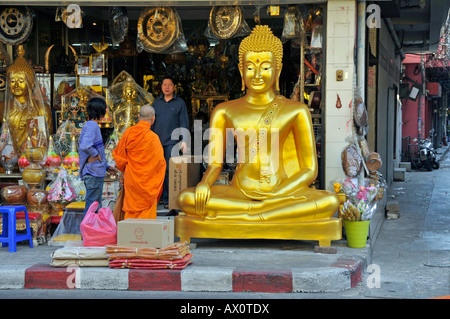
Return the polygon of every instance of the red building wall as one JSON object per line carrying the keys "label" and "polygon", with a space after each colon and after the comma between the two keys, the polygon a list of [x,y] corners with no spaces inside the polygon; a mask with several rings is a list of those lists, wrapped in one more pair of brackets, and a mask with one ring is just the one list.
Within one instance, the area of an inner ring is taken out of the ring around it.
{"label": "red building wall", "polygon": [[[420,133],[422,138],[426,137],[425,122],[426,124],[426,100],[424,95],[419,95],[416,101],[405,99],[402,100],[402,137],[410,136],[411,140],[418,137],[420,131]],[[405,72],[405,77],[410,79],[420,84],[422,83],[422,74],[420,66],[420,55],[407,55],[403,63],[406,67]],[[407,83],[411,89],[413,82],[404,79],[403,83]],[[420,122],[419,119],[419,102],[420,104]]]}

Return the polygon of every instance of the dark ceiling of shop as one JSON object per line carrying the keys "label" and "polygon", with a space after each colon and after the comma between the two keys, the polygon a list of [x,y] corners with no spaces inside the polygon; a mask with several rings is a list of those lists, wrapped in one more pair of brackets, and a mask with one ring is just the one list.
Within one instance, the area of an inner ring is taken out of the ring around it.
{"label": "dark ceiling of shop", "polygon": [[[83,27],[89,27],[90,38],[91,42],[101,41],[103,37],[108,42],[110,42],[109,31],[109,7],[101,6],[82,6],[83,18]],[[207,28],[209,16],[212,6],[188,7],[174,7],[181,19],[186,38],[189,38],[193,32],[202,33]],[[255,24],[255,15],[259,14],[262,23],[268,24],[277,36],[281,36],[285,14],[288,7],[287,5],[281,5],[279,15],[273,16],[269,15],[267,11],[267,5],[262,6],[249,5],[247,6],[242,6],[245,19],[251,29]],[[126,12],[129,19],[129,34],[133,39],[136,35],[137,22],[142,11],[146,7],[126,7]],[[42,19],[51,20],[55,19],[56,11],[57,7],[53,6],[45,7],[32,7],[37,19]],[[298,5],[306,16],[309,7],[306,5]],[[97,27],[91,27],[95,21]]]}
{"label": "dark ceiling of shop", "polygon": [[[176,10],[182,21],[187,20],[203,20],[207,21],[212,7],[207,7],[203,6],[194,8],[188,7],[174,7]],[[95,22],[103,22],[105,23],[109,21],[109,7],[100,7],[91,6],[89,7],[82,7],[83,15],[83,19],[89,23]],[[267,6],[256,6],[252,5],[250,6],[242,6],[246,20],[251,19],[252,21],[259,8],[259,12],[261,19],[282,20],[287,9],[287,5],[283,6],[280,6],[280,14],[276,16],[271,16],[267,14]],[[33,7],[34,11],[39,15],[49,18],[55,18],[56,7]],[[130,21],[137,21],[144,7],[126,7],[127,15]]]}
{"label": "dark ceiling of shop", "polygon": [[[196,29],[206,29],[210,12],[212,7],[203,6],[194,8],[190,7],[174,7],[181,19],[183,28],[186,33],[185,36],[189,36],[192,31]],[[263,23],[268,24],[277,35],[281,35],[283,24],[283,18],[288,6],[280,6],[280,14],[276,16],[270,16],[267,12],[267,6],[255,6],[242,6],[245,18],[250,27],[255,24],[254,17],[258,12]],[[102,36],[101,26],[103,25],[104,29],[104,34],[107,42],[109,39],[109,7],[99,6],[86,6],[82,7],[83,17],[83,26],[90,26],[95,22],[98,26],[99,31],[98,37]],[[136,30],[137,22],[141,13],[144,8],[140,7],[127,7],[126,10],[129,21],[129,29],[133,32]],[[56,11],[56,7],[32,7],[38,19],[55,19]],[[91,28],[90,32],[94,32],[91,38],[95,38],[96,31]],[[101,39],[94,40],[95,42]]]}

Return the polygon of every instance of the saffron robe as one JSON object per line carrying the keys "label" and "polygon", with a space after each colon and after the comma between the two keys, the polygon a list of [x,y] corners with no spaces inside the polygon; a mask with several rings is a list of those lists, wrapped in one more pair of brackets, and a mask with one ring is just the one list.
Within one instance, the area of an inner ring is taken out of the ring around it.
{"label": "saffron robe", "polygon": [[116,148],[113,152],[113,156],[117,167],[120,171],[124,173],[124,187],[125,193],[123,206],[122,208],[125,213],[124,219],[131,218],[152,219],[156,219],[157,213],[157,204],[162,192],[166,166],[163,149],[159,138],[154,132],[150,130],[151,124],[146,121],[140,121],[135,125],[128,128],[123,134]]}

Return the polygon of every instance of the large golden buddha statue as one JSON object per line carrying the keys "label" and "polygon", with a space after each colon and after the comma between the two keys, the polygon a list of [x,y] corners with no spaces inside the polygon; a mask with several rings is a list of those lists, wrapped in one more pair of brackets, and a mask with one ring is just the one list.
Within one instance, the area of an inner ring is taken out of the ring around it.
{"label": "large golden buddha statue", "polygon": [[18,48],[18,56],[12,65],[7,68],[7,83],[8,87],[5,98],[5,118],[8,124],[13,141],[14,149],[21,155],[26,147],[27,137],[36,139],[39,138],[40,143],[39,147],[46,147],[49,132],[53,127],[50,106],[43,101],[39,84],[36,80],[34,70],[24,57],[25,51],[21,44]]}
{"label": "large golden buddha statue", "polygon": [[[181,240],[188,240],[192,237],[215,238],[252,238],[318,240],[321,246],[329,246],[331,241],[341,239],[341,219],[331,217],[339,208],[339,199],[335,194],[327,191],[310,188],[318,173],[318,168],[311,115],[306,105],[278,95],[278,83],[282,65],[282,43],[272,32],[268,26],[257,25],[249,36],[242,41],[239,48],[239,68],[242,79],[242,86],[247,88],[247,94],[241,98],[219,104],[212,113],[210,123],[209,165],[197,187],[185,189],[178,197],[177,202],[183,213],[175,218],[176,234]],[[238,164],[232,180],[229,185],[213,185],[221,173],[224,160],[224,154],[227,150],[227,132],[232,132],[237,144]]]}

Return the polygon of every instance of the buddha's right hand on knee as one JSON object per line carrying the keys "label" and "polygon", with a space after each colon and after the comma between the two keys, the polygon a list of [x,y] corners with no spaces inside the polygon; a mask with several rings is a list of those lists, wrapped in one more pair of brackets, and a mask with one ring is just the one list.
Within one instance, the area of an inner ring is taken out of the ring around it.
{"label": "buddha's right hand on knee", "polygon": [[210,187],[207,183],[201,182],[197,185],[197,186],[195,190],[195,196],[194,194],[195,202],[195,213],[201,217],[204,217],[206,212],[205,211],[205,207],[210,197]]}

